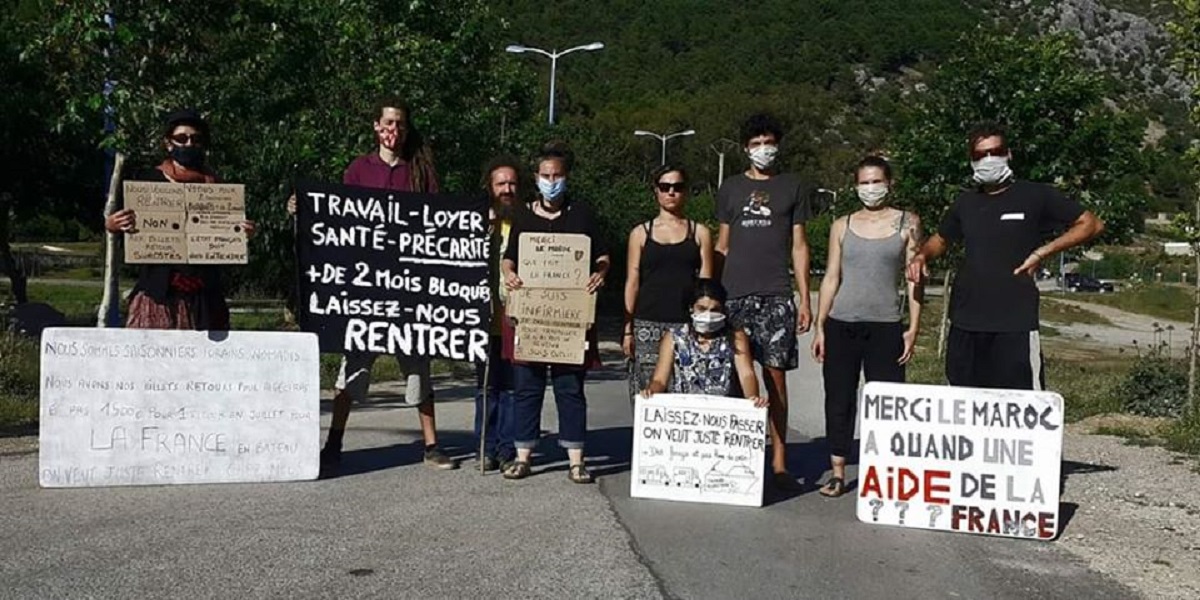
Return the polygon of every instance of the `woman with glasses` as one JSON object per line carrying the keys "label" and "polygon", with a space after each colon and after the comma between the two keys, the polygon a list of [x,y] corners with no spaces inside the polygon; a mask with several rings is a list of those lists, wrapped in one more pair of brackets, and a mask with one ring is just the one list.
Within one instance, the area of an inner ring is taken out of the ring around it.
{"label": "woman with glasses", "polygon": [[625,314],[622,348],[630,366],[629,384],[631,397],[648,388],[658,362],[659,349],[664,333],[688,324],[692,301],[691,295],[697,279],[711,277],[713,241],[710,231],[706,227],[687,218],[684,213],[688,196],[686,172],[678,166],[664,165],[653,174],[653,192],[659,208],[657,217],[635,227],[629,234],[624,300]]}
{"label": "woman with glasses", "polygon": [[[220,268],[212,265],[188,265],[152,264],[142,266],[130,298],[126,327],[145,329],[224,330],[230,329],[229,311],[224,295]],[[164,119],[163,148],[167,156],[154,168],[134,173],[130,180],[139,181],[185,183],[218,183],[218,176],[206,163],[210,130],[208,124],[198,112],[184,108],[170,114]],[[105,229],[114,235],[136,233],[136,213],[130,209],[120,209],[105,219]],[[251,237],[256,229],[253,221],[244,221],[240,226],[247,237]]]}
{"label": "woman with glasses", "polygon": [[913,355],[921,308],[919,286],[909,283],[903,298],[907,308],[909,325],[904,326],[899,289],[906,263],[917,253],[921,241],[920,224],[917,215],[891,206],[892,171],[888,161],[876,156],[866,156],[856,167],[856,192],[862,206],[858,211],[834,221],[831,227],[828,249],[827,269],[821,284],[812,355],[822,366],[825,394],[826,433],[831,453],[832,476],[819,493],[836,498],[846,493],[845,466],[853,444],[860,373],[869,381],[904,382],[905,366]]}

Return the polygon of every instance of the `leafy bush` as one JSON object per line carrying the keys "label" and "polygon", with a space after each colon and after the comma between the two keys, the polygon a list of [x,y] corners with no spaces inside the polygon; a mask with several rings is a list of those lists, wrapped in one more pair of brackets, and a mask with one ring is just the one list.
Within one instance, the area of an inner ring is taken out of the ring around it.
{"label": "leafy bush", "polygon": [[1182,412],[1187,400],[1187,372],[1185,363],[1181,360],[1168,358],[1159,352],[1152,352],[1146,355],[1138,357],[1129,373],[1116,390],[1126,412],[1153,417],[1178,417]]}
{"label": "leafy bush", "polygon": [[38,396],[39,358],[37,344],[29,339],[8,333],[0,333],[0,428],[32,422],[36,417],[38,409]]}

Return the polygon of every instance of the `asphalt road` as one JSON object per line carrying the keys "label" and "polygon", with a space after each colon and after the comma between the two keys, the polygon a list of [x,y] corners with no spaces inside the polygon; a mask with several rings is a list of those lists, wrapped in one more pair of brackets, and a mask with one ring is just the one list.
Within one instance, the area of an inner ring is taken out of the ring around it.
{"label": "asphalt road", "polygon": [[[343,476],[331,480],[291,484],[43,490],[36,487],[36,455],[0,456],[0,598],[232,597],[241,598],[739,598],[1130,598],[1133,592],[1091,571],[1055,544],[868,526],[856,521],[852,496],[830,501],[811,491],[792,497],[768,496],[765,508],[740,508],[629,499],[630,407],[619,370],[596,372],[589,380],[590,461],[600,485],[583,487],[567,481],[563,454],[548,442],[533,477],[516,483],[468,468],[442,473],[421,465],[415,410],[398,407],[399,397],[385,385],[352,416]],[[805,360],[794,376],[790,459],[795,472],[816,481],[824,467],[824,449],[811,437],[823,427],[813,365]],[[457,457],[470,458],[474,442],[469,432],[473,408],[469,389],[444,381],[439,392],[442,441]],[[548,402],[543,428],[555,429],[553,402]]]}

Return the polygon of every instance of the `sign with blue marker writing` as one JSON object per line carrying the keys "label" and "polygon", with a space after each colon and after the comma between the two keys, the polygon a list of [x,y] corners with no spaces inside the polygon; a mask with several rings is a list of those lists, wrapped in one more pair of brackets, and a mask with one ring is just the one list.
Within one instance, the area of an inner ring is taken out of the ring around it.
{"label": "sign with blue marker writing", "polygon": [[767,435],[767,408],[756,408],[750,400],[690,394],[656,394],[649,398],[636,396],[631,483],[631,497],[758,507],[762,507]]}
{"label": "sign with blue marker writing", "polygon": [[318,334],[322,352],[363,352],[444,358],[460,361],[486,361],[490,322],[488,209],[485,197],[410,193],[323,183],[302,183],[297,186],[297,256],[301,329]]}
{"label": "sign with blue marker writing", "polygon": [[314,335],[295,332],[218,332],[128,329],[50,328],[41,337],[39,467],[39,482],[44,488],[313,480],[319,470],[320,408],[319,353]]}
{"label": "sign with blue marker writing", "polygon": [[1054,540],[1059,530],[1059,503],[1063,426],[1063,398],[1054,392],[968,388],[872,382],[865,385],[859,400],[860,453],[857,516],[864,523],[1042,540]]}

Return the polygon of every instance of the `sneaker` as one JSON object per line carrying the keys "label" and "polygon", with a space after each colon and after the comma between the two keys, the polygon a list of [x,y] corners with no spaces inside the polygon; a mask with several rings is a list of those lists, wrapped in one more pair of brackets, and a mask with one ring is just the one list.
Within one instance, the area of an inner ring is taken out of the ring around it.
{"label": "sneaker", "polygon": [[325,446],[320,453],[320,467],[318,479],[327,479],[336,476],[339,467],[341,462],[341,448],[337,447]]}
{"label": "sneaker", "polygon": [[434,468],[444,470],[456,469],[459,465],[438,448],[435,447],[424,452],[424,463]]}
{"label": "sneaker", "polygon": [[482,467],[483,471],[487,472],[496,470],[500,467],[500,463],[494,456],[485,456],[481,459]]}

